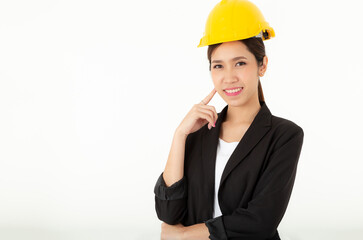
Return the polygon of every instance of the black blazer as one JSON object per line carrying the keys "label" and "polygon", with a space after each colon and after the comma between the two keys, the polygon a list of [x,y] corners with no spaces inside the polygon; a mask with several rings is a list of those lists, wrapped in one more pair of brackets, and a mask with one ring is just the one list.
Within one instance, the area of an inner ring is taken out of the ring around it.
{"label": "black blazer", "polygon": [[184,177],[167,188],[163,178],[163,172],[158,178],[154,188],[155,198],[155,207],[158,218],[166,223],[173,225],[179,223],[188,226],[200,223],[205,223],[209,230],[210,234],[209,238],[213,240],[223,240],[227,239],[240,240],[280,240],[277,228],[285,213],[293,188],[304,135],[303,129],[292,121],[272,115],[265,102],[260,101],[261,108],[229,159],[222,174],[218,195],[219,205],[223,215],[213,218],[215,178],[215,164],[217,147],[221,125],[226,116],[228,105],[219,113],[215,128],[209,130],[207,124],[197,131],[187,136],[185,150]]}

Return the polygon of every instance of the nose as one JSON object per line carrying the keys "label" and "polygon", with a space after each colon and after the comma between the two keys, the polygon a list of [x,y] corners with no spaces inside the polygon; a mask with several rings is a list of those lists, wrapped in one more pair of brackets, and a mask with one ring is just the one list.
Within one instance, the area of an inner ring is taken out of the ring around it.
{"label": "nose", "polygon": [[237,77],[236,73],[235,73],[234,69],[226,69],[224,72],[224,82],[229,83],[231,82],[232,83],[238,80]]}

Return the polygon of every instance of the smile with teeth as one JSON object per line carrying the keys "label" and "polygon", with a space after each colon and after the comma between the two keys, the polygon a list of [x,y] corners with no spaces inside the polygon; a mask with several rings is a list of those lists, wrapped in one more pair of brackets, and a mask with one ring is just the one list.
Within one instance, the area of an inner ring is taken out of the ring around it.
{"label": "smile with teeth", "polygon": [[224,90],[225,92],[230,93],[234,93],[239,91],[243,88],[235,88],[237,89],[229,90]]}

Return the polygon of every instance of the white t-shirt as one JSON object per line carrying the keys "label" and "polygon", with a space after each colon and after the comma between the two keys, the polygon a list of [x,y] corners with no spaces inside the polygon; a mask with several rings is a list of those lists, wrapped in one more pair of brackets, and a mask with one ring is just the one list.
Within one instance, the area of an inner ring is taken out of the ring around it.
{"label": "white t-shirt", "polygon": [[213,218],[217,217],[221,215],[222,215],[219,205],[218,198],[218,193],[220,181],[225,167],[230,157],[234,151],[237,146],[239,142],[229,142],[231,143],[226,142],[220,138],[217,147],[216,159],[215,176],[214,207]]}

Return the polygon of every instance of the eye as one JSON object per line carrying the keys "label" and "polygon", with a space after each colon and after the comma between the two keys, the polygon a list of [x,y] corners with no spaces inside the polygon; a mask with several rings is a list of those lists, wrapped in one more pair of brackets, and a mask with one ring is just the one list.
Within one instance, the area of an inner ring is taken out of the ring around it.
{"label": "eye", "polygon": [[219,68],[216,66],[222,66],[220,65],[214,65],[213,69],[214,68]]}
{"label": "eye", "polygon": [[[218,69],[218,68],[222,67],[222,65],[218,64],[213,66],[214,69]],[[238,62],[237,64],[245,65],[247,63],[243,62]],[[219,66],[220,66],[220,67],[219,67]]]}
{"label": "eye", "polygon": [[247,64],[244,62],[238,62],[237,64],[241,63],[243,65]]}

